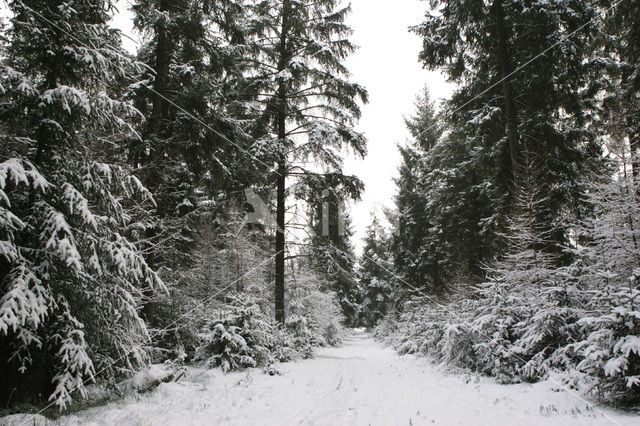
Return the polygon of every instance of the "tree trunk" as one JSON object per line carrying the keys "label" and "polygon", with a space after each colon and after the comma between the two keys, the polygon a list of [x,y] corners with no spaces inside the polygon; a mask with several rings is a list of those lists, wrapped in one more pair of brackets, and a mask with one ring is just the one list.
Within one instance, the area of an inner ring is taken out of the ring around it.
{"label": "tree trunk", "polygon": [[435,294],[439,294],[443,293],[444,289],[444,283],[441,277],[440,266],[437,256],[435,253],[435,249],[432,248],[432,253],[434,253],[429,268],[429,273],[432,279],[433,285],[433,290]]}
{"label": "tree trunk", "polygon": [[517,177],[519,169],[519,158],[520,154],[517,118],[510,82],[508,77],[511,71],[510,60],[508,50],[507,35],[507,31],[503,9],[501,0],[496,0],[493,5],[493,11],[496,22],[496,35],[498,44],[497,55],[499,63],[500,78],[502,79],[502,88],[504,103],[507,138],[509,147],[510,165],[510,171],[507,175],[511,180],[507,185],[514,191],[517,186]]}
{"label": "tree trunk", "polygon": [[283,158],[279,163],[278,170],[279,174],[277,178],[277,205],[276,220],[277,224],[276,239],[275,277],[275,307],[276,321],[283,325],[285,322],[285,304],[284,300],[285,290],[285,251],[286,247],[285,240],[285,209],[286,211],[285,201],[286,165]]}
{"label": "tree trunk", "polygon": [[[40,167],[45,160],[44,156],[46,151],[52,147],[50,145],[55,138],[51,133],[48,123],[42,120],[39,127],[37,141],[36,154],[34,163],[36,167]],[[55,89],[58,85],[58,77],[54,71],[48,71],[46,78],[46,87],[49,91]]]}
{"label": "tree trunk", "polygon": [[637,118],[631,112],[627,118],[627,124],[631,158],[631,169],[634,182],[634,187],[638,193],[636,186],[639,184],[640,168],[640,127],[637,122]]}
{"label": "tree trunk", "polygon": [[[168,78],[170,58],[170,50],[168,45],[167,30],[164,23],[159,23],[156,27],[157,44],[155,50],[155,63],[154,70],[155,74],[154,85],[154,90],[152,98],[152,112],[150,122],[150,132],[158,137],[160,134],[163,120],[168,113],[168,106],[162,96],[166,93]],[[161,12],[166,12],[168,8],[167,0],[161,0],[158,9]]]}
{"label": "tree trunk", "polygon": [[[157,40],[154,54],[155,58],[154,71],[155,75],[153,87],[151,94],[152,109],[146,136],[151,136],[151,148],[148,156],[144,153],[140,153],[140,158],[144,158],[147,173],[143,180],[146,187],[152,191],[163,181],[158,168],[158,164],[161,160],[162,150],[158,143],[162,130],[163,123],[168,115],[169,106],[162,96],[166,96],[168,82],[169,78],[170,54],[169,42],[166,25],[159,22],[154,28]],[[145,300],[141,312],[147,319],[155,316],[154,307],[151,301],[154,292],[149,288],[144,288],[142,292]],[[151,248],[145,256],[145,260],[151,268],[156,269],[158,261],[155,251]],[[151,241],[158,235],[158,227],[149,227],[145,233],[145,237]],[[160,0],[158,6],[160,12],[168,12],[169,0]],[[164,203],[158,200],[156,213],[159,217],[165,214]]]}
{"label": "tree trunk", "polygon": [[[287,88],[284,82],[281,82],[278,91],[278,105],[277,110],[276,123],[278,138],[282,146],[283,151],[278,162],[276,222],[277,222],[276,238],[275,277],[275,311],[276,321],[283,325],[285,324],[285,257],[286,243],[285,239],[286,185],[286,157],[284,145],[286,144]],[[287,33],[289,6],[289,0],[283,0],[282,17],[282,24],[279,50],[280,58],[278,66],[278,71],[283,71],[286,67],[288,62],[287,53]]]}

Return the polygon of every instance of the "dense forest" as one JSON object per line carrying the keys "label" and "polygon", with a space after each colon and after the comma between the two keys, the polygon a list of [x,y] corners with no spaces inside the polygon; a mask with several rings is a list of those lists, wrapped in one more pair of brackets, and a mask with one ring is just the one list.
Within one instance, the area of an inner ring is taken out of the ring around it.
{"label": "dense forest", "polygon": [[[396,227],[391,234],[371,232],[364,252],[363,275],[372,295],[363,307],[371,321],[385,316],[376,333],[403,353],[425,354],[443,363],[493,376],[503,383],[538,381],[560,371],[567,386],[611,403],[636,404],[640,401],[640,227],[638,183],[640,157],[640,3],[633,1],[477,1],[431,1],[432,11],[412,30],[424,40],[419,58],[426,68],[441,70],[457,85],[454,95],[437,110],[427,90],[417,96],[416,112],[405,121],[413,138],[400,148],[402,157],[394,209],[388,213]],[[380,260],[393,264],[380,270]]]}
{"label": "dense forest", "polygon": [[640,403],[640,51],[640,4],[635,0],[540,1],[528,0],[430,0],[421,23],[409,29],[423,40],[419,60],[425,68],[442,72],[456,87],[452,97],[437,105],[425,88],[405,124],[412,138],[399,146],[401,160],[392,207],[368,226],[361,255],[356,255],[347,205],[363,195],[364,182],[343,172],[344,156],[365,157],[368,141],[355,127],[368,92],[352,80],[344,61],[355,49],[345,19],[351,7],[337,0],[132,0],[133,25],[143,38],[134,55],[123,49],[123,34],[110,24],[117,11],[115,0],[9,0],[0,43],[0,410],[26,404],[63,410],[87,395],[90,384],[110,388],[148,365],[198,363],[228,371],[257,366],[276,376],[279,363],[313,356],[315,347],[340,345],[347,327],[366,327],[399,352],[422,355],[452,367],[495,377],[500,383],[535,382],[555,375],[566,387],[607,403],[627,405]]}
{"label": "dense forest", "polygon": [[108,24],[116,11],[114,1],[81,0],[77,1],[19,0],[9,2],[12,17],[2,29],[2,135],[0,176],[2,249],[0,259],[0,399],[3,407],[42,396],[63,408],[91,382],[115,382],[150,362],[197,360],[228,370],[309,356],[313,346],[340,343],[343,312],[353,311],[350,289],[355,286],[355,262],[347,235],[316,232],[324,208],[359,196],[363,186],[357,178],[341,173],[342,151],[365,155],[366,139],[352,128],[367,91],[349,81],[342,61],[353,49],[344,20],[349,9],[332,0],[314,2],[280,1],[154,0],[133,2],[134,24],[145,40],[133,57],[122,48],[122,35]]}

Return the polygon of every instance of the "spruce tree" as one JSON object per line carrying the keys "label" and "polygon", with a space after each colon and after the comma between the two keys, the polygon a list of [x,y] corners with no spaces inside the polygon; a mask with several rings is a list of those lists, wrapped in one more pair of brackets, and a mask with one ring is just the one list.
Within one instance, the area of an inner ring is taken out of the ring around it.
{"label": "spruce tree", "polygon": [[[365,89],[348,81],[348,71],[343,64],[344,59],[355,49],[347,38],[351,30],[344,22],[350,7],[340,7],[337,0],[302,1],[284,0],[256,0],[252,3],[249,46],[254,67],[248,79],[248,87],[256,92],[258,99],[253,104],[260,105],[255,133],[259,138],[255,149],[269,154],[276,167],[272,175],[276,185],[276,218],[275,303],[276,319],[283,324],[285,320],[285,292],[286,222],[287,199],[291,192],[286,188],[288,177],[295,176],[303,185],[312,186],[318,181],[317,177],[330,173],[337,181],[354,181],[341,173],[343,148],[350,148],[359,155],[365,155],[365,138],[351,127],[359,116],[358,100],[366,101],[367,95]],[[316,166],[307,167],[310,162]]]}
{"label": "spruce tree", "polygon": [[[310,228],[309,249],[305,251],[310,255],[310,263],[318,275],[325,276],[328,284],[327,290],[335,293],[342,309],[347,324],[354,325],[357,319],[360,292],[355,269],[356,259],[351,241],[353,234],[347,210],[346,200],[358,197],[362,188],[359,181],[354,181],[355,186],[351,187],[342,185],[340,176],[334,184],[331,176],[323,176],[320,182],[316,181],[313,185],[301,186],[297,193],[310,204],[309,218]],[[323,187],[332,189],[325,189],[318,193]]]}
{"label": "spruce tree", "polygon": [[631,150],[631,171],[636,181],[640,178],[640,6],[637,2],[624,0],[618,3],[610,1],[603,1],[599,3],[602,9],[607,12],[601,28],[602,34],[594,48],[594,56],[600,56],[606,58],[607,68],[609,79],[606,87],[607,95],[604,102],[604,108],[605,116],[601,118],[604,125],[600,127],[611,131],[613,126],[617,127],[628,140]]}
{"label": "spruce tree", "polygon": [[3,240],[0,258],[0,400],[15,402],[43,393],[62,408],[69,403],[74,392],[86,395],[85,381],[119,374],[145,362],[146,355],[142,345],[148,337],[146,326],[137,314],[142,291],[164,289],[162,283],[126,236],[132,226],[132,200],[140,208],[152,206],[150,194],[113,153],[113,147],[127,135],[135,135],[132,125],[141,115],[130,104],[120,100],[113,88],[121,87],[136,69],[121,48],[119,34],[106,25],[115,6],[113,1],[81,1],[17,0],[9,3],[13,15],[11,29],[7,31],[8,46],[1,63],[2,103],[0,118],[4,136],[0,149],[0,234]]}
{"label": "spruce tree", "polygon": [[572,248],[574,263],[562,271],[565,285],[579,290],[579,305],[583,310],[576,327],[577,332],[566,349],[565,358],[573,359],[581,375],[580,380],[589,392],[617,403],[636,404],[640,398],[639,378],[640,374],[640,212],[637,191],[637,177],[633,172],[631,148],[626,140],[618,146],[623,152],[612,149],[612,170],[617,171],[612,179],[609,171],[591,179],[587,184],[589,192],[587,201],[594,211],[592,216],[574,223],[575,237],[581,244]]}
{"label": "spruce tree", "polygon": [[[138,0],[133,3],[134,26],[144,37],[136,58],[148,65],[137,77],[138,81],[127,94],[146,118],[137,128],[141,138],[130,139],[127,149],[128,159],[136,174],[152,193],[156,201],[156,207],[137,216],[142,225],[135,231],[146,260],[159,273],[176,297],[185,303],[176,303],[175,298],[161,296],[146,300],[143,311],[144,317],[154,329],[162,329],[184,315],[189,317],[193,307],[189,300],[200,297],[203,289],[195,270],[200,268],[198,247],[200,234],[209,229],[202,221],[207,220],[216,225],[215,233],[220,235],[231,230],[224,213],[242,202],[242,190],[259,182],[263,175],[257,171],[258,161],[248,150],[251,139],[244,131],[248,122],[242,104],[246,99],[237,86],[243,82],[240,48],[245,36],[244,26],[245,16],[241,2],[222,0]],[[157,336],[156,345],[169,348],[175,345],[176,340],[188,340],[197,333],[190,324],[182,323],[174,336],[165,333]],[[226,251],[226,244],[217,244],[216,251]],[[196,309],[196,316],[205,316],[206,309]]]}
{"label": "spruce tree", "polygon": [[395,199],[396,218],[395,223],[396,228],[392,240],[393,256],[396,269],[409,282],[414,286],[435,293],[441,293],[444,288],[441,260],[442,255],[441,235],[435,233],[436,226],[431,222],[438,212],[431,212],[430,193],[427,177],[431,171],[427,167],[433,167],[433,162],[428,162],[431,149],[438,143],[442,131],[427,89],[417,98],[415,115],[405,120],[412,138],[404,147],[399,147],[402,158],[398,179],[396,179],[397,193]]}
{"label": "spruce tree", "polygon": [[358,267],[361,289],[363,293],[359,323],[367,327],[373,327],[389,313],[395,278],[392,273],[393,264],[391,258],[389,244],[389,237],[374,214],[371,224],[368,226],[364,240],[363,252],[360,258]]}
{"label": "spruce tree", "polygon": [[133,86],[131,95],[146,120],[137,128],[143,139],[132,139],[128,149],[129,160],[136,169],[136,173],[156,198],[157,206],[151,217],[147,218],[142,240],[149,263],[158,267],[180,268],[189,264],[189,253],[196,235],[197,209],[203,199],[216,201],[231,192],[243,189],[252,183],[253,158],[245,153],[249,140],[239,124],[239,112],[232,110],[237,94],[235,88],[240,70],[234,58],[238,56],[237,48],[244,36],[240,27],[244,19],[242,10],[237,3],[221,0],[137,0],[132,7],[135,28],[146,37],[138,52],[138,59],[149,66],[138,76],[139,82]]}
{"label": "spruce tree", "polygon": [[[580,214],[582,188],[579,182],[579,175],[596,164],[600,155],[592,133],[586,127],[588,110],[593,105],[594,91],[600,81],[587,81],[589,64],[589,44],[594,38],[596,9],[588,2],[537,2],[517,1],[506,3],[498,0],[489,2],[456,1],[434,1],[424,23],[413,29],[425,39],[420,57],[426,68],[443,70],[451,80],[460,84],[448,105],[447,117],[458,140],[465,145],[454,174],[467,177],[466,191],[475,191],[473,204],[468,207],[479,212],[469,225],[475,239],[484,240],[485,257],[501,250],[497,238],[498,232],[506,226],[505,217],[513,212],[524,147],[538,157],[549,174],[543,184],[549,200],[536,211],[540,220],[554,236],[547,251],[558,253],[559,244],[567,241],[568,231],[562,224],[561,218],[567,213]],[[484,259],[478,258],[473,262],[480,265]],[[461,204],[465,197],[461,196],[457,201]]]}

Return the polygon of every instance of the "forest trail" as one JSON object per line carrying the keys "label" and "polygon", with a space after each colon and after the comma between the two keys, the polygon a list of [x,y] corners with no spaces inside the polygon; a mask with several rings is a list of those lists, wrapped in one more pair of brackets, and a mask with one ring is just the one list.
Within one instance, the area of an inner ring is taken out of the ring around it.
{"label": "forest trail", "polygon": [[566,392],[557,390],[557,386],[549,382],[535,384],[499,385],[489,379],[465,375],[449,374],[425,360],[410,356],[400,357],[391,349],[384,348],[362,332],[354,331],[340,348],[324,348],[317,351],[314,359],[285,364],[280,367],[282,375],[271,377],[258,368],[239,373],[224,374],[219,370],[196,370],[181,382],[163,384],[151,393],[103,407],[97,407],[60,419],[58,424],[127,425],[360,425],[497,425],[638,424],[638,417],[604,408],[606,414],[587,408],[587,404]]}

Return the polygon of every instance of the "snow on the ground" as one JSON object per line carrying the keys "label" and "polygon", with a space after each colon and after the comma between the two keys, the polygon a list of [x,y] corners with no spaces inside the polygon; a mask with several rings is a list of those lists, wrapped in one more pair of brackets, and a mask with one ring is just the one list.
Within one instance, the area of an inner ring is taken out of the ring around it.
{"label": "snow on the ground", "polygon": [[281,365],[282,376],[269,376],[257,368],[238,373],[223,374],[220,370],[192,370],[189,376],[176,383],[163,383],[154,392],[60,418],[58,424],[118,425],[415,425],[431,424],[452,425],[574,425],[640,424],[640,417],[602,407],[590,408],[588,404],[551,382],[534,384],[500,385],[486,378],[470,380],[469,376],[449,374],[425,360],[409,356],[399,357],[390,349],[382,347],[362,332],[355,332],[341,348],[330,348],[318,350],[314,359]]}

